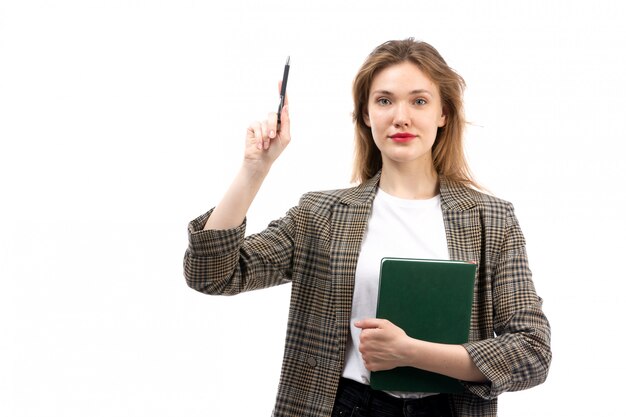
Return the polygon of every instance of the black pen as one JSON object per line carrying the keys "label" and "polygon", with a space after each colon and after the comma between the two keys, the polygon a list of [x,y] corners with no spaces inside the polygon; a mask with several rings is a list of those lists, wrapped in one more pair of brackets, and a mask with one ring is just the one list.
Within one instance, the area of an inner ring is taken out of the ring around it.
{"label": "black pen", "polygon": [[288,56],[284,69],[283,77],[282,82],[280,94],[280,101],[277,114],[277,131],[280,131],[281,123],[281,115],[284,104],[284,99],[285,101],[287,83],[290,66],[290,56]]}

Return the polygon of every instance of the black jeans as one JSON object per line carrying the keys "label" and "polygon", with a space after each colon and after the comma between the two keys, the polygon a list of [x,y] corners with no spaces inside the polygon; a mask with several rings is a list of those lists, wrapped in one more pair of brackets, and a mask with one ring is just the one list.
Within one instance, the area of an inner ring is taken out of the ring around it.
{"label": "black jeans", "polygon": [[454,417],[450,407],[448,394],[440,394],[417,399],[406,399],[394,397],[384,392],[371,389],[368,385],[361,384],[345,378],[341,378],[333,410],[332,417]]}

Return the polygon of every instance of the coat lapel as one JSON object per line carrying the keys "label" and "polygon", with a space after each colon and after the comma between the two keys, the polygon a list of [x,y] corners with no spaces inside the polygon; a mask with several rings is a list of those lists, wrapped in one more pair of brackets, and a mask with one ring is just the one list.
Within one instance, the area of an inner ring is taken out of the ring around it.
{"label": "coat lapel", "polygon": [[473,197],[468,188],[441,178],[440,183],[440,190],[442,210],[450,258],[456,260],[480,262],[481,245],[482,237],[482,230],[479,210]]}
{"label": "coat lapel", "polygon": [[[479,305],[478,300],[484,292],[483,285],[479,279],[482,263],[482,251],[483,227],[481,223],[481,216],[472,191],[464,186],[442,179],[440,183],[441,204],[450,258],[453,260],[472,261],[477,264],[474,285],[474,306]],[[480,336],[479,322],[476,308],[473,308],[470,327],[469,340],[478,340]]]}
{"label": "coat lapel", "polygon": [[345,356],[345,345],[349,335],[349,326],[354,288],[354,278],[362,241],[371,212],[373,200],[375,196],[380,174],[354,188],[350,189],[333,209],[331,221],[331,270],[333,282],[333,293],[337,324],[337,335],[339,343],[341,359]]}

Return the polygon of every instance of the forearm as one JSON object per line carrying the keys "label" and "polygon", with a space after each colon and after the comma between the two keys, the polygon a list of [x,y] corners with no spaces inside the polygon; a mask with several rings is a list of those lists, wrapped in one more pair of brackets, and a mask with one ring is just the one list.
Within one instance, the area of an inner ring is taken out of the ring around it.
{"label": "forearm", "polygon": [[435,343],[414,339],[410,339],[406,348],[406,355],[407,365],[429,371],[445,375],[465,381],[472,382],[486,382],[487,379],[474,363],[466,349],[461,345],[455,345]]}
{"label": "forearm", "polygon": [[204,230],[219,230],[235,228],[242,224],[251,205],[264,180],[268,173],[268,169],[262,168],[255,168],[245,164],[241,168],[220,202],[215,208],[204,226]]}
{"label": "forearm", "polygon": [[469,382],[484,382],[488,380],[475,364],[464,346],[429,342],[409,337],[403,330],[388,320],[371,318],[358,321],[354,325],[362,329],[359,349],[363,357],[367,369],[371,371],[377,371],[409,366],[441,374]]}

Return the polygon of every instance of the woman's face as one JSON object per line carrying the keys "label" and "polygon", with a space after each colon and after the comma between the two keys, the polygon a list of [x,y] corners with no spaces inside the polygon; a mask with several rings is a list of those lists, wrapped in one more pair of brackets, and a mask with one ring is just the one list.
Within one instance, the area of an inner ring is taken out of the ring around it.
{"label": "woman's face", "polygon": [[366,124],[370,127],[376,145],[381,152],[383,164],[414,164],[420,166],[432,167],[432,159],[431,150],[436,137],[438,128],[444,126],[446,120],[443,114],[442,105],[438,87],[412,62],[403,62],[383,69],[374,77],[370,90],[367,107],[367,112],[364,116]]}

